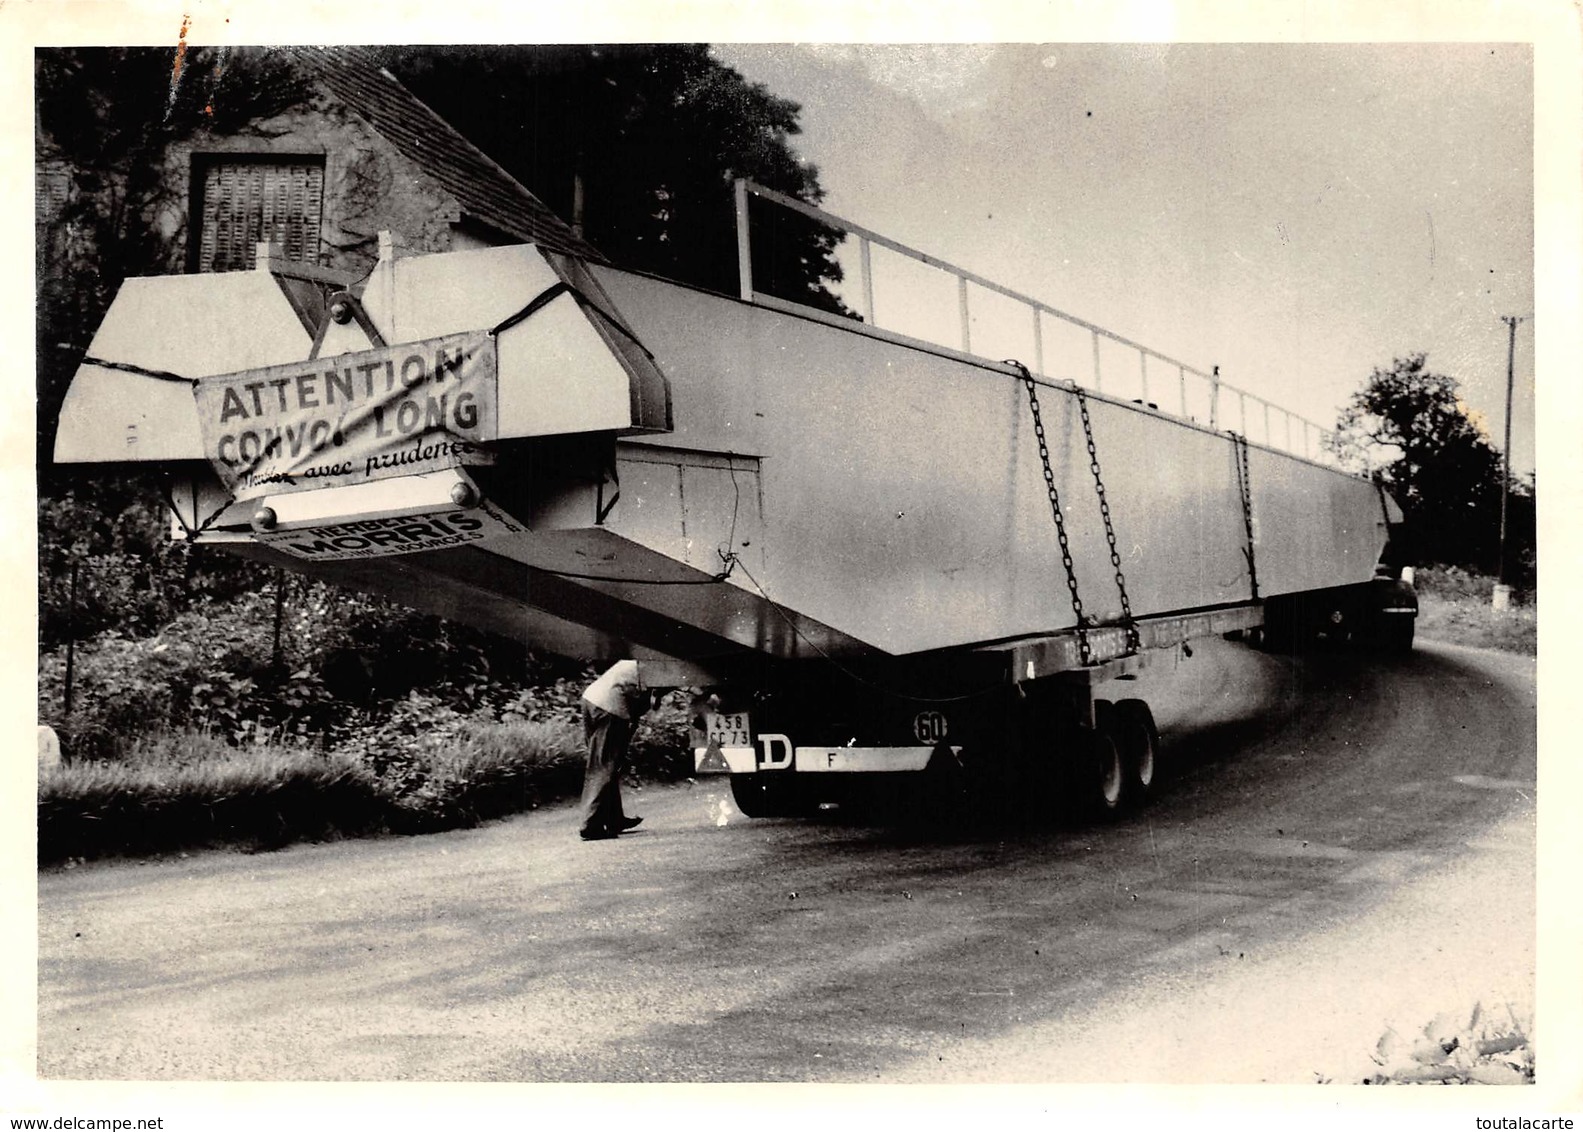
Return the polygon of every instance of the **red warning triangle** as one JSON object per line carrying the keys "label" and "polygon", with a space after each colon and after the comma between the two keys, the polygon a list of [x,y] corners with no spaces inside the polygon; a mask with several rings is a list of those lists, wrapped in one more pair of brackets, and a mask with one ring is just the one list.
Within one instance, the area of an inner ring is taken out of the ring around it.
{"label": "red warning triangle", "polygon": [[698,772],[730,773],[730,768],[724,756],[718,740],[709,743],[704,755],[697,768]]}

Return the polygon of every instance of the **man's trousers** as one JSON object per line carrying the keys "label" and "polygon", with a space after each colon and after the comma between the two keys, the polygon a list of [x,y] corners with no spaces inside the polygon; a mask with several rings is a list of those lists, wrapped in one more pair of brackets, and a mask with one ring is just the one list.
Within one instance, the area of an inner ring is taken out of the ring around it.
{"label": "man's trousers", "polygon": [[620,778],[625,765],[634,727],[631,722],[586,702],[582,704],[587,757],[581,803],[582,815],[581,834],[596,835],[621,832],[624,819],[620,789]]}

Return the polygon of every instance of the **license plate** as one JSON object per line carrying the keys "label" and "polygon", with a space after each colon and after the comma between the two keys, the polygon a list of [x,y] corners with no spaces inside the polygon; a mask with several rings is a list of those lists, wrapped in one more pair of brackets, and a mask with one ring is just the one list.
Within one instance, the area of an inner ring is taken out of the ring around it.
{"label": "license plate", "polygon": [[735,713],[706,713],[705,722],[706,743],[722,747],[748,747],[752,745],[750,713],[745,712]]}

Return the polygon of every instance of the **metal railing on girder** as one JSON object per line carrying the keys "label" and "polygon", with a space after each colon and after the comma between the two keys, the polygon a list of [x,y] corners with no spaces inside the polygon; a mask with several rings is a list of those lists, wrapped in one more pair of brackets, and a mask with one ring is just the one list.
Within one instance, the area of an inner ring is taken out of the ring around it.
{"label": "metal railing on girder", "polygon": [[[744,179],[735,180],[736,224],[741,298],[749,302],[837,319],[806,305],[785,300],[755,289],[749,222],[749,197],[758,197],[850,235],[857,239],[859,282],[855,308],[862,321],[839,319],[842,324],[883,338],[940,348],[980,360],[999,360],[973,348],[971,292],[976,287],[1027,308],[1032,317],[1033,371],[1040,376],[1060,378],[1045,369],[1044,325],[1047,318],[1087,333],[1092,340],[1092,384],[1095,391],[1106,392],[1102,345],[1106,343],[1137,354],[1140,401],[1197,423],[1200,418],[1189,409],[1189,380],[1204,383],[1207,398],[1207,425],[1213,429],[1227,428],[1249,438],[1250,401],[1262,415],[1262,443],[1305,458],[1332,460],[1323,443],[1330,430],[1261,396],[1221,380],[1217,367],[1207,372],[929,254],[903,244],[805,202]],[[955,279],[959,320],[959,347],[922,339],[881,326],[877,320],[872,249],[875,245]],[[1161,368],[1168,383],[1174,375],[1176,408],[1167,408],[1158,394]],[[1222,411],[1222,400],[1235,397],[1237,405],[1236,427],[1230,427]],[[1273,426],[1272,413],[1283,423],[1279,436]],[[1155,396],[1151,396],[1151,367],[1155,372]]]}

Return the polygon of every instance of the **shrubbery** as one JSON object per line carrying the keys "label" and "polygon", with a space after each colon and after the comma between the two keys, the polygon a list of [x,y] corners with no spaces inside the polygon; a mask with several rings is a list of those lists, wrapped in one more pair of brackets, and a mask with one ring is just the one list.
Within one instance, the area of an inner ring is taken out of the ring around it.
{"label": "shrubbery", "polygon": [[[409,715],[414,729],[429,729],[444,713],[544,719],[558,714],[571,720],[588,670],[577,663],[537,657],[521,647],[379,600],[296,577],[286,577],[276,646],[277,575],[265,571],[266,586],[227,597],[201,597],[153,631],[141,633],[125,623],[75,642],[72,681],[72,712],[66,714],[66,646],[45,647],[40,656],[39,714],[59,729],[68,757],[103,759],[120,758],[139,737],[172,729],[197,728],[236,744],[267,742],[332,749],[351,741],[370,715],[380,720],[381,730],[398,733]],[[403,715],[392,708],[416,693],[431,715],[421,720],[416,706]]]}
{"label": "shrubbery", "polygon": [[[254,738],[242,744],[208,729],[160,731],[126,742],[113,758],[79,758],[41,776],[39,802],[39,862],[135,854],[205,846],[273,848],[295,841],[383,833],[415,833],[467,826],[575,795],[581,783],[584,756],[581,728],[569,706],[547,707],[539,689],[529,689],[498,715],[487,707],[464,713],[433,696],[416,692],[392,703],[350,710],[332,729],[336,739],[314,746]],[[669,778],[690,772],[681,705],[672,701],[646,723],[634,748],[631,772],[638,777]],[[551,688],[561,699],[578,693],[565,681]]]}
{"label": "shrubbery", "polygon": [[[1426,567],[1416,570],[1414,585],[1419,594],[1454,600],[1470,600],[1490,605],[1497,579],[1491,575],[1476,573],[1454,566],[1444,567]],[[1532,585],[1514,587],[1512,602],[1517,605],[1531,605],[1535,599]]]}
{"label": "shrubbery", "polygon": [[1533,589],[1514,590],[1511,607],[1504,611],[1495,611],[1492,606],[1494,578],[1469,572],[1456,567],[1422,568],[1416,572],[1415,585],[1419,598],[1418,634],[1421,638],[1532,655],[1536,655],[1538,647],[1538,615]]}
{"label": "shrubbery", "polygon": [[43,774],[39,785],[39,863],[122,854],[141,854],[220,844],[270,849],[298,839],[369,833],[384,827],[388,802],[375,776],[349,758],[263,745],[240,750],[200,731],[157,736],[136,744],[119,761],[79,761]]}
{"label": "shrubbery", "polygon": [[[461,827],[576,793],[582,776],[581,693],[593,671],[373,598],[292,576],[282,579],[268,571],[254,574],[268,584],[229,595],[184,593],[185,607],[151,632],[129,617],[74,644],[71,714],[65,714],[66,646],[45,647],[40,656],[39,718],[57,728],[68,764],[40,779],[40,861],[224,844],[262,848],[300,839]],[[633,772],[649,777],[679,777],[691,772],[680,697],[646,722],[634,747]],[[81,575],[121,569],[118,561],[86,563]]]}
{"label": "shrubbery", "polygon": [[170,537],[170,516],[160,499],[163,487],[152,475],[132,475],[112,481],[54,468],[48,470],[58,483],[42,485],[38,509],[39,531],[38,581],[40,645],[50,649],[63,643],[69,635],[81,640],[111,630],[132,636],[148,635],[197,602],[235,597],[258,585],[258,569],[238,560],[201,550]]}

